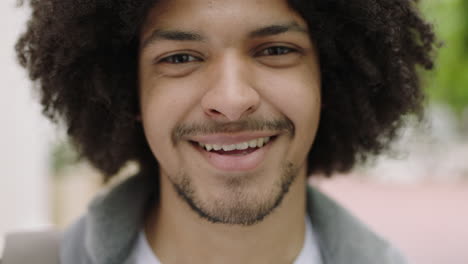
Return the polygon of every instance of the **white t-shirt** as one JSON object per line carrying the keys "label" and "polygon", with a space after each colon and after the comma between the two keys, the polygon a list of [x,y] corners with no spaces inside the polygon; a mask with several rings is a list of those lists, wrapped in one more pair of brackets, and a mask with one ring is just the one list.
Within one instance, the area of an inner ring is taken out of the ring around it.
{"label": "white t-shirt", "polygon": [[[323,264],[320,256],[318,244],[309,217],[306,217],[306,231],[304,245],[300,253],[293,264]],[[137,264],[161,264],[161,263],[150,247],[145,234],[144,231],[140,231],[139,236],[130,257],[131,261],[128,263]]]}

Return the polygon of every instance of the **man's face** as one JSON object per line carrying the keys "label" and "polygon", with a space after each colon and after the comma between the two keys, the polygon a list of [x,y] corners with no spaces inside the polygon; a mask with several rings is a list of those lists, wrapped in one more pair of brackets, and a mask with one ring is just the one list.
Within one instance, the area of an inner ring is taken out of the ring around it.
{"label": "man's face", "polygon": [[295,12],[289,8],[285,0],[162,0],[151,10],[140,35],[139,86],[142,120],[146,136],[151,149],[159,163],[161,182],[168,182],[179,195],[201,216],[213,222],[236,224],[254,224],[270,213],[280,202],[295,178],[305,179],[306,158],[313,142],[319,121],[320,107],[320,78],[318,57],[308,34],[306,22]]}

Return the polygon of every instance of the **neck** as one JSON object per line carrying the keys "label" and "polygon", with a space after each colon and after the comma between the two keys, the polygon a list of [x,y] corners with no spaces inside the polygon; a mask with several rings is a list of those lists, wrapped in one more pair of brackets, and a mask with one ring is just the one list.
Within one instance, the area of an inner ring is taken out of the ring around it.
{"label": "neck", "polygon": [[[170,184],[161,179],[161,195],[158,203],[147,219],[145,226],[145,232],[151,247],[161,261],[166,264],[191,263],[197,264],[224,263],[228,264],[233,263],[266,263],[277,264],[292,263],[303,247],[305,230],[305,181],[305,172],[299,175],[284,198],[280,206],[260,222],[251,226],[243,226],[211,223],[199,217],[177,195]],[[176,203],[167,203],[175,200],[179,201]]]}

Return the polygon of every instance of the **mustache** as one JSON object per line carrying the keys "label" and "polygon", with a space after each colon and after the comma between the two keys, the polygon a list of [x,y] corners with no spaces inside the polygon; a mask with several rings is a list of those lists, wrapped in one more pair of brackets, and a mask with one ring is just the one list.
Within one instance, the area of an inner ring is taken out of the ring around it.
{"label": "mustache", "polygon": [[214,121],[206,121],[202,123],[185,124],[181,124],[175,127],[172,133],[172,139],[173,143],[188,137],[192,136],[212,134],[223,133],[235,133],[251,131],[287,132],[292,137],[295,131],[294,126],[291,120],[285,117],[282,118],[267,120],[255,119],[249,118],[233,122],[225,122],[225,123]]}

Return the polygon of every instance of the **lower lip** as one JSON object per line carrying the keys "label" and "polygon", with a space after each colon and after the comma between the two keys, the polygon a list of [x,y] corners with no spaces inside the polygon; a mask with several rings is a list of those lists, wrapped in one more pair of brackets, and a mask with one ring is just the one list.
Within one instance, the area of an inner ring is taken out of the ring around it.
{"label": "lower lip", "polygon": [[259,166],[265,158],[267,152],[271,146],[275,139],[271,139],[267,144],[262,147],[257,149],[250,153],[242,155],[219,154],[215,152],[207,152],[204,148],[197,146],[199,145],[192,144],[206,159],[211,165],[217,169],[224,171],[248,171],[253,170]]}

